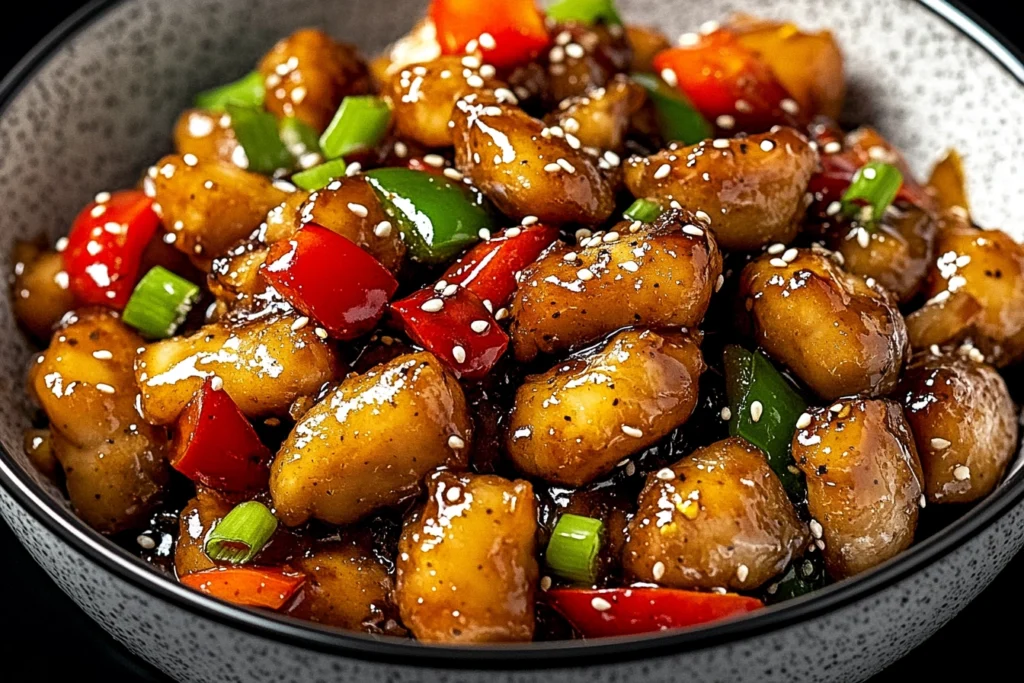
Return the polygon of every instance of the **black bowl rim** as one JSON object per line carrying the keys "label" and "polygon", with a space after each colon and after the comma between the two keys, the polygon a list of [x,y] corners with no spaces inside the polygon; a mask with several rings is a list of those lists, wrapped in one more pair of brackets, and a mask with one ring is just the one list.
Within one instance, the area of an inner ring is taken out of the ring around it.
{"label": "black bowl rim", "polygon": [[[447,669],[514,670],[596,666],[671,655],[734,643],[816,618],[882,591],[941,558],[989,527],[1024,498],[1024,468],[1020,468],[994,493],[945,529],[871,571],[801,598],[764,609],[745,617],[698,628],[640,637],[627,637],[598,640],[483,646],[445,646],[358,634],[274,614],[237,607],[213,599],[182,586],[86,526],[68,508],[53,504],[48,493],[25,473],[6,450],[0,446],[0,484],[36,520],[94,564],[143,591],[167,601],[194,614],[250,634],[318,652],[388,665]],[[109,10],[130,0],[93,0],[61,23],[27,54],[0,83],[0,118],[16,95],[63,43]],[[1024,54],[957,0],[913,0],[946,21],[977,44],[1024,87]]]}

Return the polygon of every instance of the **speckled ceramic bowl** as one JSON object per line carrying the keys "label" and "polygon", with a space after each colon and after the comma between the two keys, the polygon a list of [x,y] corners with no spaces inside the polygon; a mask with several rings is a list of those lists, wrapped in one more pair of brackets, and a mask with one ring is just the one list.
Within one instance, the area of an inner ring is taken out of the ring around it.
{"label": "speckled ceramic bowl", "polygon": [[[85,611],[137,654],[182,681],[236,681],[506,681],[513,683],[588,681],[854,681],[864,679],[914,647],[954,615],[992,579],[1024,543],[1024,476],[1018,467],[998,491],[947,529],[876,569],[815,594],[734,622],[642,639],[500,647],[448,648],[355,635],[220,604],[171,582],[87,528],[72,513],[60,492],[32,471],[21,450],[21,434],[30,413],[22,385],[29,354],[4,297],[0,313],[4,342],[0,356],[0,511],[33,556]],[[372,52],[401,34],[421,13],[426,0],[132,0],[95,2],[64,23],[0,85],[0,251],[7,255],[15,238],[63,233],[77,209],[99,190],[131,185],[146,165],[168,150],[172,122],[196,91],[243,74],[276,39],[303,25],[317,25]],[[948,145],[965,150],[975,212],[983,224],[1002,225],[1024,238],[1024,178],[1017,172],[1024,143],[1024,66],[999,41],[943,0],[618,0],[627,17],[653,23],[673,35],[738,9],[834,29],[846,52],[851,83],[849,119],[872,121],[900,145],[920,172]]]}

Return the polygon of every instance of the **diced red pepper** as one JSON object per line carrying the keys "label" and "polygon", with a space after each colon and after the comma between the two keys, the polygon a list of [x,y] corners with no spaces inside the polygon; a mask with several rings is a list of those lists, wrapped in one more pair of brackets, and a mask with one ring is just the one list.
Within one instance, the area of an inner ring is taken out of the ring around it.
{"label": "diced red pepper", "polygon": [[466,288],[482,300],[488,300],[495,309],[505,306],[517,287],[516,274],[535,261],[543,251],[558,239],[559,232],[557,228],[536,224],[531,226],[510,228],[477,245],[452,266],[441,278],[449,284],[458,284]]}
{"label": "diced red pepper", "polygon": [[444,361],[458,376],[472,379],[486,376],[506,351],[509,339],[477,296],[463,287],[449,285],[440,292],[431,288],[421,290],[391,306],[392,313],[406,333],[412,340]]}
{"label": "diced red pepper", "polygon": [[[733,34],[725,30],[718,30],[710,34],[700,36],[695,44],[670,48],[657,54],[653,63],[660,74],[671,72],[679,89],[705,118],[728,132],[762,133],[775,125],[801,126],[806,123],[805,114],[771,70],[754,52],[742,46]],[[723,125],[723,121],[730,121],[730,125]]]}
{"label": "diced red pepper", "polygon": [[719,594],[660,588],[574,589],[552,589],[545,594],[549,602],[584,637],[593,638],[641,634],[699,625],[760,609],[764,604],[757,599],[734,594]]}
{"label": "diced red pepper", "polygon": [[207,379],[179,416],[170,456],[171,465],[191,480],[217,490],[236,492],[259,490],[267,484],[272,453],[261,441],[250,423],[227,393],[213,388],[213,379]]}
{"label": "diced red pepper", "polygon": [[240,567],[219,567],[185,575],[179,578],[181,583],[210,596],[239,605],[277,610],[284,606],[295,594],[306,580],[304,575],[287,571],[280,568]]}
{"label": "diced red pepper", "polygon": [[153,200],[141,191],[127,190],[111,194],[104,202],[92,202],[82,210],[73,223],[63,255],[70,290],[81,303],[100,305],[121,309],[125,306],[139,278],[142,255],[161,222],[153,208]]}
{"label": "diced red pepper", "polygon": [[429,10],[429,15],[435,25],[437,39],[444,54],[464,54],[470,41],[475,41],[485,63],[491,64],[498,68],[509,67],[530,61],[551,43],[551,39],[546,28],[544,18],[533,0],[503,0],[499,2],[484,2],[480,0],[433,0]]}
{"label": "diced red pepper", "polygon": [[390,299],[399,286],[393,275],[373,257],[350,240],[318,225],[308,224],[289,239],[279,241],[272,245],[261,271],[278,292],[298,310],[315,320],[334,337],[343,340],[352,339],[372,330],[385,311]]}

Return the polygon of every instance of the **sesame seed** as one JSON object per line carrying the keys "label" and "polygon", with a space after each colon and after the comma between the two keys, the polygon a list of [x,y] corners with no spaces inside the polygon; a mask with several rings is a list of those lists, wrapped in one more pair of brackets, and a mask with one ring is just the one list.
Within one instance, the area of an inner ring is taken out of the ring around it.
{"label": "sesame seed", "polygon": [[139,534],[136,539],[137,544],[142,548],[146,550],[151,550],[155,549],[157,545],[155,540],[149,536],[144,534]]}
{"label": "sesame seed", "polygon": [[610,150],[604,152],[603,158],[607,163],[613,167],[619,166],[621,162],[620,156],[614,152]]}
{"label": "sesame seed", "polygon": [[549,52],[549,61],[553,64],[557,64],[564,61],[565,55],[565,50],[563,46],[555,45]]}
{"label": "sesame seed", "polygon": [[782,253],[786,250],[786,246],[781,243],[775,243],[767,248],[767,253],[771,255],[777,255]]}
{"label": "sesame seed", "polygon": [[751,403],[750,408],[750,414],[751,420],[755,423],[759,421],[763,413],[763,406],[761,402],[756,400]]}
{"label": "sesame seed", "polygon": [[449,297],[453,296],[457,293],[458,289],[458,284],[453,283],[447,285],[442,291],[442,296]]}
{"label": "sesame seed", "polygon": [[790,248],[781,256],[782,260],[788,263],[792,263],[798,256],[799,252],[796,248]]}
{"label": "sesame seed", "polygon": [[355,203],[348,203],[347,208],[354,214],[360,217],[364,218],[368,216],[368,211],[367,207],[361,204]]}
{"label": "sesame seed", "polygon": [[582,59],[585,55],[585,51],[583,47],[576,43],[571,43],[565,47],[565,52],[568,57],[576,59]]}
{"label": "sesame seed", "polygon": [[838,214],[841,210],[842,206],[841,202],[837,201],[832,201],[826,208],[826,215],[830,216],[834,216]]}
{"label": "sesame seed", "polygon": [[474,55],[468,54],[461,59],[462,65],[466,67],[471,69],[475,69],[480,67],[482,63],[480,59]]}
{"label": "sesame seed", "polygon": [[799,417],[796,423],[796,429],[804,429],[811,425],[812,418],[809,413],[803,412]]}
{"label": "sesame seed", "polygon": [[628,425],[623,424],[621,427],[622,432],[628,436],[636,438],[642,438],[643,434],[642,430]]}
{"label": "sesame seed", "polygon": [[637,263],[633,261],[627,261],[620,264],[619,263],[619,267],[629,272],[636,272],[640,269]]}
{"label": "sesame seed", "polygon": [[498,309],[498,311],[494,313],[495,320],[500,321],[508,316],[508,310],[503,307]]}
{"label": "sesame seed", "polygon": [[462,438],[457,435],[451,435],[448,439],[448,446],[455,450],[459,450],[465,447],[465,442]]}
{"label": "sesame seed", "polygon": [[455,361],[460,364],[464,363],[466,359],[466,351],[462,346],[456,345],[452,349],[452,355]]}
{"label": "sesame seed", "polygon": [[578,256],[576,252],[569,252],[563,255],[563,260],[570,263],[576,260]]}
{"label": "sesame seed", "polygon": [[556,163],[563,169],[567,172],[571,174],[575,172],[575,168],[567,160],[563,158],[559,158]]}
{"label": "sesame seed", "polygon": [[787,262],[781,258],[773,258],[769,260],[769,264],[775,267],[784,268],[788,266]]}
{"label": "sesame seed", "polygon": [[868,232],[863,228],[858,228],[857,231],[856,238],[858,245],[862,248],[868,248],[870,241],[870,236]]}
{"label": "sesame seed", "polygon": [[731,409],[727,406],[722,408],[720,412],[720,416],[722,420],[726,421],[730,420],[732,416]]}
{"label": "sesame seed", "polygon": [[421,310],[428,312],[438,312],[442,310],[444,306],[443,300],[438,298],[434,298],[428,300],[421,305]]}
{"label": "sesame seed", "polygon": [[433,167],[437,168],[441,168],[445,163],[445,159],[441,155],[435,154],[428,154],[423,156],[423,162]]}
{"label": "sesame seed", "polygon": [[927,503],[927,499],[925,495],[926,494],[921,494],[920,498],[919,499],[919,507],[921,508],[925,508]]}
{"label": "sesame seed", "polygon": [[603,243],[611,243],[615,242],[620,239],[620,234],[616,231],[610,231],[604,235],[602,239]]}
{"label": "sesame seed", "polygon": [[662,164],[655,172],[653,176],[654,180],[658,180],[666,178],[671,172],[671,168],[669,164]]}
{"label": "sesame seed", "polygon": [[719,275],[716,281],[715,288],[715,292],[719,292],[724,285],[725,279],[724,275],[720,274]]}
{"label": "sesame seed", "polygon": [[870,180],[874,180],[877,176],[877,171],[873,167],[867,167],[862,170],[862,174],[865,179]]}
{"label": "sesame seed", "polygon": [[736,575],[739,582],[741,583],[745,582],[748,576],[749,572],[748,567],[744,564],[740,564],[737,569]]}
{"label": "sesame seed", "polygon": [[700,228],[691,224],[683,225],[682,232],[688,235],[695,236],[704,236],[704,231]]}
{"label": "sesame seed", "polygon": [[321,340],[326,340],[329,336],[328,332],[324,328],[317,326],[319,327],[315,327],[314,332],[318,338],[323,339]]}
{"label": "sesame seed", "polygon": [[809,524],[810,531],[812,535],[815,539],[821,539],[823,536],[823,528],[821,524],[816,519],[812,519]]}
{"label": "sesame seed", "polygon": [[542,591],[546,591],[550,589],[552,584],[552,580],[550,576],[543,576],[540,581],[540,587]]}
{"label": "sesame seed", "polygon": [[713,141],[712,146],[716,149],[728,149],[730,145],[729,139],[718,138]]}
{"label": "sesame seed", "polygon": [[112,196],[110,192],[100,192],[95,195],[94,200],[96,203],[101,204],[108,202]]}
{"label": "sesame seed", "polygon": [[464,176],[461,172],[454,168],[448,167],[443,170],[443,175],[448,178],[452,180],[459,181],[463,180]]}
{"label": "sesame seed", "polygon": [[636,472],[636,465],[630,460],[627,464],[625,468],[625,473],[626,471],[627,476],[633,476]]}
{"label": "sesame seed", "polygon": [[953,470],[953,474],[954,478],[958,481],[963,481],[967,480],[971,478],[971,472],[969,467],[961,465],[957,467]]}
{"label": "sesame seed", "polygon": [[471,323],[471,329],[475,332],[481,334],[485,333],[489,327],[489,323],[485,320],[476,320]]}
{"label": "sesame seed", "polygon": [[749,113],[753,111],[753,108],[751,104],[745,100],[739,98],[735,103],[735,107],[737,111],[744,113]]}
{"label": "sesame seed", "polygon": [[667,468],[659,469],[655,475],[657,479],[665,481],[670,481],[675,479],[675,474],[672,469]]}
{"label": "sesame seed", "polygon": [[485,32],[479,35],[478,41],[481,48],[488,50],[492,50],[498,47],[494,38],[490,33]]}
{"label": "sesame seed", "polygon": [[730,130],[735,127],[736,121],[734,117],[730,115],[726,114],[719,115],[716,120],[716,123],[718,127],[726,130]]}
{"label": "sesame seed", "polygon": [[765,139],[760,144],[760,149],[765,152],[771,152],[775,147],[774,141]]}
{"label": "sesame seed", "polygon": [[588,269],[581,269],[577,272],[577,276],[580,280],[587,281],[591,280],[595,275]]}
{"label": "sesame seed", "polygon": [[544,166],[543,170],[549,173],[553,173],[557,172],[561,170],[561,166],[557,163],[549,163]]}
{"label": "sesame seed", "polygon": [[301,329],[306,326],[309,322],[309,318],[306,316],[301,316],[294,321],[291,326],[291,331],[297,331]]}
{"label": "sesame seed", "polygon": [[663,81],[670,86],[674,87],[678,85],[678,79],[675,73],[672,69],[666,68],[661,71],[660,75]]}
{"label": "sesame seed", "polygon": [[841,152],[842,148],[842,143],[835,141],[830,141],[823,147],[823,151],[828,154],[835,154]]}
{"label": "sesame seed", "polygon": [[103,383],[97,383],[95,386],[97,390],[103,393],[108,394],[114,394],[116,390],[113,386]]}
{"label": "sesame seed", "polygon": [[652,576],[655,581],[659,581],[663,576],[665,572],[665,566],[663,562],[659,561],[653,565],[652,570]]}
{"label": "sesame seed", "polygon": [[379,223],[374,229],[374,234],[378,237],[382,238],[387,237],[391,234],[392,230],[392,224],[386,220]]}
{"label": "sesame seed", "polygon": [[605,599],[601,597],[594,597],[591,602],[592,607],[599,612],[603,612],[609,610],[612,606],[610,602]]}
{"label": "sesame seed", "polygon": [[483,79],[478,75],[474,74],[466,79],[466,83],[471,87],[476,88],[480,88],[484,87],[485,83]]}
{"label": "sesame seed", "polygon": [[793,100],[789,98],[785,98],[780,102],[780,106],[783,110],[783,111],[792,115],[796,115],[800,110],[799,105]]}
{"label": "sesame seed", "polygon": [[837,414],[843,411],[843,405],[840,403],[836,403],[829,407],[830,412]]}
{"label": "sesame seed", "polygon": [[932,448],[939,450],[943,450],[950,447],[951,443],[950,441],[939,437],[936,437],[931,439],[930,443]]}
{"label": "sesame seed", "polygon": [[112,360],[113,356],[112,352],[108,350],[97,350],[92,353],[93,357],[99,360]]}

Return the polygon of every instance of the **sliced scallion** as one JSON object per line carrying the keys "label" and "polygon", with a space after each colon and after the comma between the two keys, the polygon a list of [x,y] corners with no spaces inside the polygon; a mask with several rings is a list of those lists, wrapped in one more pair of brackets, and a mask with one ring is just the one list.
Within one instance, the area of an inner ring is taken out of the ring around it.
{"label": "sliced scallion", "polygon": [[278,520],[265,505],[256,501],[248,501],[234,507],[210,532],[207,537],[204,550],[211,559],[236,564],[242,564],[251,560],[263,547],[271,537],[276,529]]}
{"label": "sliced scallion", "polygon": [[200,287],[160,266],[156,266],[146,273],[136,286],[122,314],[123,321],[151,338],[165,338],[171,336],[184,320],[195,303],[199,300]]}
{"label": "sliced scallion", "polygon": [[548,544],[545,556],[546,564],[553,573],[563,578],[582,584],[593,584],[597,577],[597,561],[602,541],[603,521],[593,518],[566,513],[559,518]]}
{"label": "sliced scallion", "polygon": [[385,100],[374,96],[349,96],[344,98],[337,112],[320,139],[320,146],[326,158],[332,159],[375,147],[385,135],[390,121],[391,111]]}
{"label": "sliced scallion", "polygon": [[591,26],[599,22],[611,25],[619,25],[623,23],[613,0],[560,0],[547,8],[546,12],[548,17],[559,22],[574,21]]}
{"label": "sliced scallion", "polygon": [[279,124],[279,132],[280,138],[290,153],[297,159],[301,160],[304,156],[312,154],[321,155],[318,133],[310,125],[295,117],[284,117]]}
{"label": "sliced scallion", "polygon": [[268,112],[252,108],[228,105],[227,110],[231,117],[232,128],[248,160],[248,170],[269,175],[281,169],[288,169],[294,166],[294,158],[282,141],[279,132],[276,118]]}
{"label": "sliced scallion", "polygon": [[869,222],[877,221],[883,216],[898,194],[903,184],[903,174],[893,165],[882,162],[870,162],[859,169],[854,175],[851,184],[843,195],[841,202],[845,214],[855,216],[866,207],[870,207]]}
{"label": "sliced scallion", "polygon": [[623,215],[628,220],[638,220],[646,223],[650,223],[659,217],[662,212],[661,206],[656,202],[652,200],[643,198],[639,198],[632,203],[626,210]]}
{"label": "sliced scallion", "polygon": [[294,174],[291,179],[293,184],[302,189],[312,192],[323,188],[336,179],[344,176],[347,165],[343,159],[335,159]]}
{"label": "sliced scallion", "polygon": [[238,80],[200,93],[196,96],[195,103],[197,108],[212,111],[223,111],[230,105],[257,108],[263,108],[265,97],[264,79],[260,73],[255,71]]}

